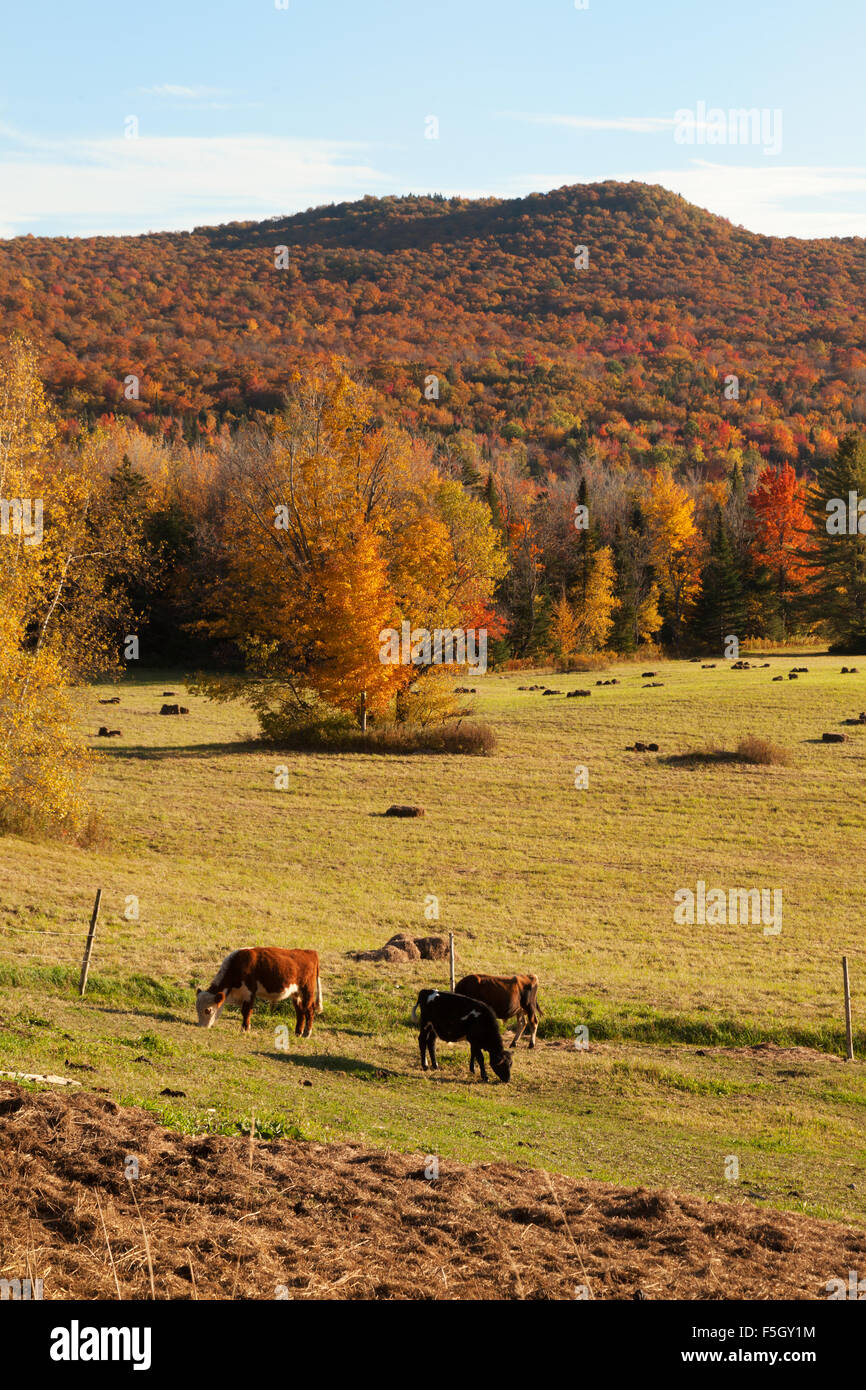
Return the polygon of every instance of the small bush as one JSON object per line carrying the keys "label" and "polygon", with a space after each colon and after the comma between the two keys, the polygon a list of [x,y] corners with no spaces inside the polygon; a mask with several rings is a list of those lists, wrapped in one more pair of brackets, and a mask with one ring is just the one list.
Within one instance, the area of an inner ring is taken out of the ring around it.
{"label": "small bush", "polygon": [[602,654],[593,655],[585,654],[576,654],[558,660],[555,667],[556,672],[560,674],[566,674],[574,672],[585,672],[606,669],[610,664],[611,658]]}
{"label": "small bush", "polygon": [[485,723],[464,721],[422,727],[395,723],[371,724],[366,733],[348,723],[340,725],[333,721],[316,721],[303,725],[297,725],[274,741],[280,748],[289,751],[408,755],[426,753],[489,756],[496,748],[496,737],[492,728]]}
{"label": "small bush", "polygon": [[541,673],[552,669],[549,663],[536,656],[522,658],[510,657],[504,660],[499,664],[498,669],[505,672],[537,671]]}
{"label": "small bush", "polygon": [[788,656],[804,648],[819,652],[827,645],[821,637],[809,634],[800,634],[783,638],[779,636],[767,637],[745,636],[740,644],[740,656],[747,656],[751,654],[771,654],[775,651]]}
{"label": "small bush", "polygon": [[788,751],[766,739],[759,738],[753,735],[749,735],[739,741],[736,750],[723,749],[713,745],[683,753],[671,755],[664,760],[668,765],[675,766],[697,767],[701,765],[743,763],[754,765],[789,765],[792,760]]}
{"label": "small bush", "polygon": [[753,735],[749,735],[738,743],[736,752],[738,760],[757,765],[789,765],[791,760],[790,755],[787,750],[773,743],[769,740]]}

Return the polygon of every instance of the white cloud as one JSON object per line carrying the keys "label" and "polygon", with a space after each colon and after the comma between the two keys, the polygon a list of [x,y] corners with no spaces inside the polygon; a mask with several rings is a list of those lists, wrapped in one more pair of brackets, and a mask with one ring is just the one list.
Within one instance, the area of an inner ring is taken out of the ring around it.
{"label": "white cloud", "polygon": [[657,134],[673,127],[676,123],[674,116],[666,117],[643,116],[627,117],[610,117],[580,116],[516,112],[501,112],[500,115],[527,123],[576,129],[604,131],[618,131],[640,134]]}
{"label": "white cloud", "polygon": [[764,235],[805,237],[866,236],[866,168],[854,167],[782,166],[765,164],[748,167],[696,160],[685,169],[666,169],[627,174],[626,178],[660,184],[697,205]]}
{"label": "white cloud", "polygon": [[[586,168],[515,174],[478,185],[474,180],[453,187],[447,179],[428,189],[385,173],[371,163],[370,147],[359,142],[254,135],[218,137],[142,136],[138,139],[46,139],[29,136],[0,124],[6,147],[0,155],[0,238],[49,230],[66,235],[112,235],[183,229],[235,220],[261,219],[368,194],[434,192],[465,197],[513,197],[589,181]],[[698,205],[761,234],[799,237],[866,236],[866,167],[824,167],[763,162],[752,167],[730,162],[693,159],[681,166],[606,173],[605,178],[659,184]]]}
{"label": "white cloud", "polygon": [[168,84],[161,84],[150,87],[143,87],[138,89],[142,94],[156,96],[165,96],[173,98],[196,100],[227,95],[226,90],[207,86],[188,86]]}
{"label": "white cloud", "polygon": [[66,234],[89,235],[184,229],[203,224],[268,217],[371,192],[391,192],[389,179],[367,161],[365,147],[358,143],[263,136],[201,137],[152,137],[57,141],[37,140],[18,136],[19,150],[0,156],[0,225],[7,235],[18,235],[46,226],[61,226]]}

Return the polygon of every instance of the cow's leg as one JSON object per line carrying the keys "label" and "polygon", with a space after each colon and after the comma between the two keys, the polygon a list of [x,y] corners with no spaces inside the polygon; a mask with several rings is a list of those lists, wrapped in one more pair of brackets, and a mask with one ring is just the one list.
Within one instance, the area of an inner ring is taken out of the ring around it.
{"label": "cow's leg", "polygon": [[486,1084],[488,1079],[485,1065],[483,1052],[480,1047],[477,1050],[477,1056],[479,1064],[481,1081]]}
{"label": "cow's leg", "polygon": [[435,1071],[438,1067],[435,1050],[435,1031],[429,1023],[422,1026],[419,1032],[419,1044],[422,1069],[428,1070],[427,1056],[429,1052],[430,1064]]}
{"label": "cow's leg", "polygon": [[296,994],[293,998],[293,1004],[296,1015],[296,1027],[295,1031],[297,1036],[301,1036],[303,1032],[304,1020],[304,1015],[303,1010]]}
{"label": "cow's leg", "polygon": [[242,1030],[248,1033],[251,1029],[251,1017],[253,1010],[255,999],[251,993],[250,997],[242,1002]]}
{"label": "cow's leg", "polygon": [[470,1073],[474,1074],[476,1061],[476,1050],[474,1044],[470,1044]]}
{"label": "cow's leg", "polygon": [[510,1045],[512,1049],[516,1047],[527,1025],[527,1015],[521,1010],[517,1017],[518,1027],[517,1031]]}
{"label": "cow's leg", "polygon": [[309,1037],[312,1032],[315,1014],[315,1002],[308,1002],[305,1018],[305,1031],[304,1036]]}
{"label": "cow's leg", "polygon": [[529,1043],[530,1049],[534,1048],[536,1043],[536,1037],[538,1026],[538,1017],[536,1016],[531,1019],[531,1033]]}
{"label": "cow's leg", "polygon": [[305,1038],[309,1035],[309,1002],[306,994],[296,996],[296,1014],[300,1037],[301,1036]]}

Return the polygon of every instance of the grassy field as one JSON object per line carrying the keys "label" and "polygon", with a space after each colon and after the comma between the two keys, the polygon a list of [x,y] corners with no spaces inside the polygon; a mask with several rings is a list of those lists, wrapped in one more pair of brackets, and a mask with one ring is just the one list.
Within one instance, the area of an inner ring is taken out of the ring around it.
{"label": "grassy field", "polygon": [[[513,1159],[565,1173],[734,1198],[742,1195],[817,1215],[866,1219],[864,848],[866,844],[866,728],[844,725],[866,707],[866,674],[840,675],[846,661],[810,652],[751,658],[765,667],[742,671],[682,662],[650,662],[662,686],[646,689],[640,664],[545,680],[554,689],[592,688],[591,699],[569,699],[519,691],[535,674],[492,675],[478,680],[477,714],[495,727],[499,747],[491,758],[276,754],[251,744],[255,721],[241,706],[217,706],[184,694],[181,675],[163,673],[81,693],[81,720],[88,733],[106,721],[123,735],[101,748],[92,795],[104,826],[104,842],[90,850],[8,837],[0,840],[0,1069],[70,1075],[121,1100],[146,1105],[173,1127],[237,1132],[255,1118],[262,1133],[345,1140],[472,1160]],[[421,984],[447,984],[447,967],[350,962],[346,952],[379,946],[400,929],[456,933],[459,971],[535,969],[545,1012],[536,1051],[519,1050],[510,1087],[469,1083],[468,1047],[442,1048],[443,1072],[424,1077],[407,1013]],[[238,1013],[225,1013],[210,1033],[195,1029],[192,985],[207,983],[228,949],[257,944],[316,947],[321,955],[326,1008],[311,1039],[277,1052],[273,1027],[290,1016],[258,1007],[251,1036],[242,1037]],[[761,925],[676,925],[673,893],[700,880],[709,887],[781,889],[783,931],[765,936]],[[792,755],[789,767],[667,761],[708,744],[731,748],[749,732],[774,740]],[[79,1001],[75,985],[95,887],[103,887],[103,906],[87,998]],[[840,960],[850,956],[858,1057],[845,1065]],[[182,719],[159,717],[163,689],[173,689],[192,712]],[[380,814],[393,802],[420,802],[425,818],[395,821]],[[289,790],[274,790],[275,764],[289,766]],[[636,740],[659,742],[659,754],[625,751]],[[588,1025],[590,1050],[575,1049],[574,1029]],[[793,666],[810,668],[795,681],[770,679]],[[739,1183],[724,1178],[729,1155],[739,1159]],[[823,745],[823,731],[847,732],[844,745]],[[425,900],[438,897],[439,921],[425,920]],[[589,789],[574,787],[576,765],[588,768]],[[139,899],[139,920],[123,917],[130,894]],[[101,708],[96,699],[116,692],[121,705]]]}

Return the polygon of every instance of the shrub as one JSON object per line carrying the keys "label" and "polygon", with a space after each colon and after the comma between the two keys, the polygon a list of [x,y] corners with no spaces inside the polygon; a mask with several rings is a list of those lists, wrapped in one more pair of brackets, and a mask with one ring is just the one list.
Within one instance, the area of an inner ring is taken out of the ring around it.
{"label": "shrub", "polygon": [[336,727],[336,721],[314,721],[304,724],[296,724],[271,742],[288,751],[387,754],[401,755],[430,753],[489,756],[496,747],[496,734],[489,725],[478,722],[460,721],[423,727],[395,723],[371,724],[366,732],[348,722],[343,727]]}
{"label": "shrub", "polygon": [[723,749],[713,745],[683,753],[671,755],[664,760],[668,765],[694,768],[701,765],[721,763],[745,763],[755,765],[789,765],[791,760],[789,752],[768,740],[749,735],[739,741],[736,750]]}
{"label": "shrub", "polygon": [[575,654],[563,658],[557,661],[555,667],[556,673],[565,674],[576,672],[585,672],[604,669],[611,664],[611,655],[597,654]]}
{"label": "shrub", "polygon": [[738,760],[753,764],[764,765],[789,765],[791,760],[789,752],[785,749],[773,743],[769,740],[751,734],[738,742],[736,753]]}

